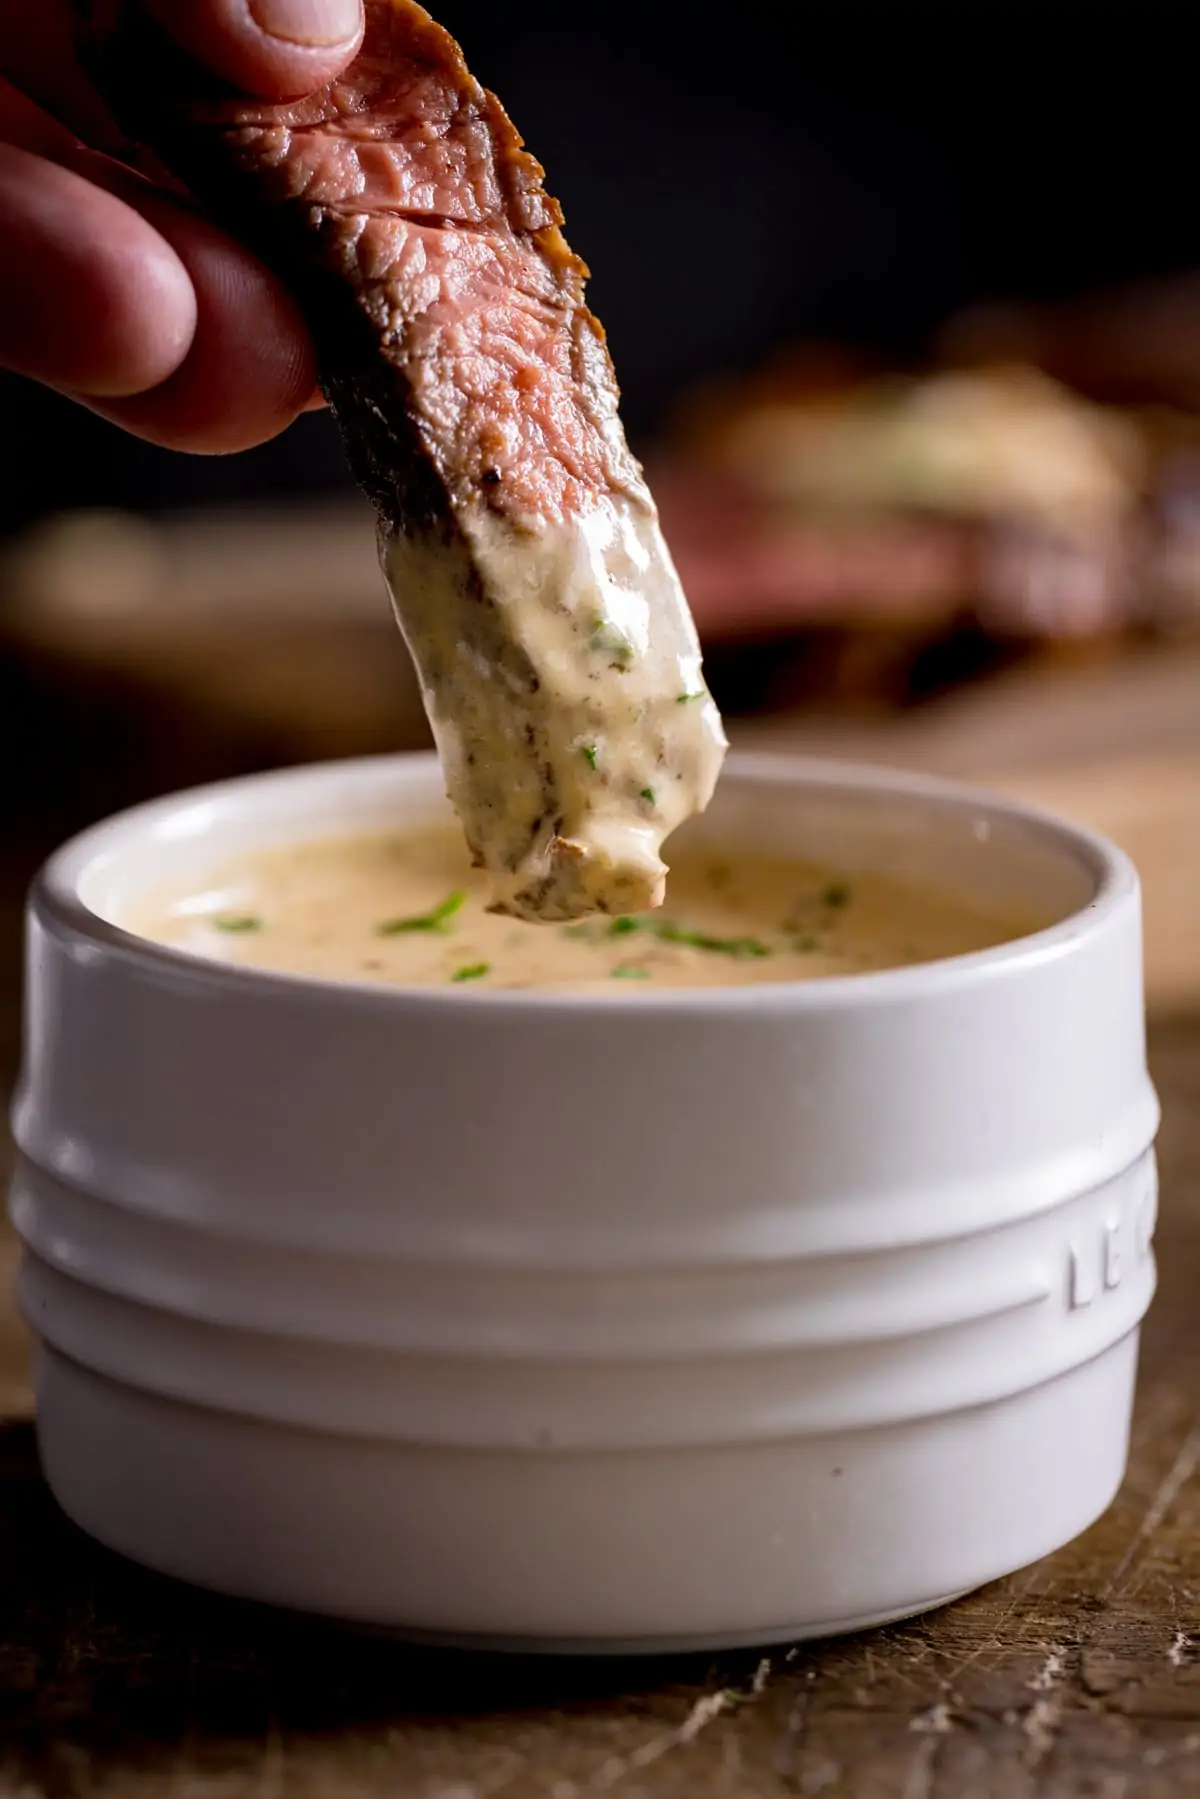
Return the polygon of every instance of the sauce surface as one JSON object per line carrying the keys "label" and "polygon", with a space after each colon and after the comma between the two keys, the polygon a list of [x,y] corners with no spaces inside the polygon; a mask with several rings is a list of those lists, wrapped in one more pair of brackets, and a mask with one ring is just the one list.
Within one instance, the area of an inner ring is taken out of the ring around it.
{"label": "sauce surface", "polygon": [[735,858],[702,849],[680,852],[673,862],[667,904],[652,914],[567,924],[530,924],[490,912],[487,878],[470,868],[461,836],[452,826],[432,825],[402,833],[310,842],[266,850],[218,869],[203,882],[147,895],[117,921],[143,937],[224,962],[325,978],[404,985],[609,992],[786,982],[871,971],[979,951],[1037,929],[1047,920],[1013,916],[947,892],[914,888],[873,873],[847,874],[798,862],[742,853]]}

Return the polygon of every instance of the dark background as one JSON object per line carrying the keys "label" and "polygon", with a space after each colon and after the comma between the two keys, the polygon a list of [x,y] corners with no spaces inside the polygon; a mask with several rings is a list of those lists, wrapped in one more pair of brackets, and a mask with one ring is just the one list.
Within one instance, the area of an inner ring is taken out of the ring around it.
{"label": "dark background", "polygon": [[[1196,166],[1197,76],[1185,7],[1002,5],[895,7],[859,0],[794,8],[749,0],[721,9],[624,1],[588,8],[541,0],[447,0],[438,14],[461,38],[475,70],[501,94],[565,205],[571,239],[594,267],[593,303],[609,329],[633,441],[643,450],[684,388],[699,375],[752,366],[776,346],[804,338],[851,340],[901,358],[915,356],[946,317],[976,300],[1060,295],[1200,264]],[[183,459],[134,443],[61,400],[0,377],[0,531],[72,505],[161,506],[336,487],[346,479],[328,420],[309,416],[276,443],[238,459]]]}

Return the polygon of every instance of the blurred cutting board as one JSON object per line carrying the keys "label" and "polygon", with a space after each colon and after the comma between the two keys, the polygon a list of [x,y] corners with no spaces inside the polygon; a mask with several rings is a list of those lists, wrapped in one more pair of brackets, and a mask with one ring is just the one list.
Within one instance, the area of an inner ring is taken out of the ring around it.
{"label": "blurred cutting board", "polygon": [[802,715],[744,722],[733,734],[739,747],[791,752],[902,766],[996,787],[1097,829],[1117,841],[1136,863],[1145,889],[1147,982],[1150,1001],[1161,1006],[1200,1000],[1200,651],[1193,642],[1163,642],[1094,668],[1044,663],[1026,667],[893,720],[845,724]]}
{"label": "blurred cutting board", "polygon": [[1062,769],[1027,773],[997,782],[1011,794],[1100,830],[1121,845],[1137,865],[1144,887],[1147,993],[1151,1005],[1170,1007],[1200,1000],[1200,753],[1117,758]]}
{"label": "blurred cutting board", "polygon": [[254,745],[259,760],[296,760],[424,746],[428,733],[411,662],[392,619],[376,555],[372,517],[365,505],[339,502],[277,513],[256,509],[150,522],[127,514],[83,513],[52,520],[8,548],[0,559],[0,645],[63,680],[119,691],[125,702],[164,709],[176,729]]}
{"label": "blurred cutting board", "polygon": [[780,718],[744,724],[734,735],[740,746],[903,766],[992,786],[1098,830],[1119,842],[1137,865],[1145,891],[1147,987],[1151,1003],[1164,1006],[1200,1000],[1200,658],[1194,645],[1165,644],[1120,662],[1090,669],[1028,668],[894,721],[844,727],[809,717]]}

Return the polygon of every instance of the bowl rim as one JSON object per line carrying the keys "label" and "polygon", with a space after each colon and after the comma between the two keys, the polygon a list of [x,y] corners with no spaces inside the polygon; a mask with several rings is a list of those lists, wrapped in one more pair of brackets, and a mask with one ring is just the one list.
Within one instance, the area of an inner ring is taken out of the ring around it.
{"label": "bowl rim", "polygon": [[1140,898],[1140,879],[1128,855],[1099,832],[997,791],[917,771],[784,753],[732,752],[722,774],[757,784],[868,791],[1003,820],[1035,834],[1070,857],[1090,875],[1094,889],[1085,904],[1045,928],[974,952],[879,970],[746,985],[577,993],[550,990],[414,985],[342,979],[221,962],[140,936],[105,918],[86,903],[80,889],[88,868],[99,854],[119,853],[121,839],[151,830],[185,808],[224,801],[241,791],[354,781],[390,768],[420,776],[440,772],[436,753],[427,751],[327,760],[239,776],[176,791],[123,809],[76,833],[49,856],[33,880],[27,912],[56,934],[80,937],[117,958],[230,997],[275,996],[280,1002],[444,1012],[449,1007],[466,1007],[473,1013],[627,1014],[635,1018],[700,1010],[739,1014],[773,1009],[826,1011],[949,992],[974,984],[1023,973],[1071,954]]}

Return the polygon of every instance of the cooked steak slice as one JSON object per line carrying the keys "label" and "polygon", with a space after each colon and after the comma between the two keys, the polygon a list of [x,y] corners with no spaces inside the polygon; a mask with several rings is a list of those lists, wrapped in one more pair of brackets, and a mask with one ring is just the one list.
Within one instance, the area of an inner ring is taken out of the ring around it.
{"label": "cooked steak slice", "polygon": [[343,76],[301,101],[268,104],[233,94],[184,58],[129,0],[81,0],[83,51],[128,134],[151,150],[289,283],[310,321],[324,384],[357,477],[379,511],[381,556],[400,625],[419,673],[447,784],[475,859],[491,873],[496,908],[531,920],[638,911],[662,900],[661,840],[709,800],[725,749],[719,718],[703,683],[697,637],[641,471],[625,443],[603,330],[584,304],[585,267],[562,237],[560,211],[499,102],[471,77],[456,42],[411,0],[367,0],[364,48]]}

